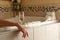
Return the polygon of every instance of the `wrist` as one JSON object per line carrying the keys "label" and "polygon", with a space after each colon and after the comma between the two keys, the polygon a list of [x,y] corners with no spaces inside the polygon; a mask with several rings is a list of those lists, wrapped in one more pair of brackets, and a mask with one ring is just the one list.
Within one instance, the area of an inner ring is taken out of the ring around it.
{"label": "wrist", "polygon": [[21,28],[19,24],[17,23],[15,23],[15,24],[19,31],[21,30]]}
{"label": "wrist", "polygon": [[24,30],[26,30],[22,27],[20,27],[22,26],[17,23],[14,24],[17,26],[18,30],[24,33]]}

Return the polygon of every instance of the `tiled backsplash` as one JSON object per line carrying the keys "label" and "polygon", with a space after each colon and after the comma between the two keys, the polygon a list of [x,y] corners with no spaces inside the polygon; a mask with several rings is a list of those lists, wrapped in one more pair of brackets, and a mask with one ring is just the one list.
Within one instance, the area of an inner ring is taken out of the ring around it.
{"label": "tiled backsplash", "polygon": [[[22,12],[23,10],[25,14],[25,16],[36,16],[45,17],[46,15],[46,13],[44,12],[51,11],[56,11],[56,13],[59,17],[58,13],[60,13],[60,12],[58,12],[60,9],[60,5],[34,5],[30,6],[26,5],[22,5],[21,8]],[[2,1],[0,0],[0,15],[1,17],[0,18],[6,18],[12,17],[14,13],[13,14],[12,7],[11,3],[12,5],[11,1]],[[59,19],[58,16],[57,18]],[[23,3],[22,2],[22,4],[23,4]],[[5,17],[3,17],[3,16],[4,16]]]}
{"label": "tiled backsplash", "polygon": [[0,0],[0,18],[2,19],[9,18],[13,16],[11,6],[11,2],[7,1],[2,1]]}
{"label": "tiled backsplash", "polygon": [[28,11],[37,12],[42,11],[43,12],[47,12],[58,11],[60,8],[60,7],[52,6],[27,6],[29,7],[24,6],[26,7],[21,7],[21,10],[24,11]]}

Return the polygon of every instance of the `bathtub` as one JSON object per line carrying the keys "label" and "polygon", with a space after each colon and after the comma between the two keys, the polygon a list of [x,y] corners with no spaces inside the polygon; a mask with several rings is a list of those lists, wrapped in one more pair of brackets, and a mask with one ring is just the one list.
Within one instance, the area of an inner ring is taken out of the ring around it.
{"label": "bathtub", "polygon": [[[1,30],[0,30],[0,40],[60,40],[60,34],[59,33],[60,33],[60,23],[57,23],[57,22],[51,22],[49,24],[46,22],[46,24],[44,23],[43,24],[35,27],[32,26],[32,27],[26,27],[26,26],[24,26],[24,24],[23,25],[24,28],[27,30],[27,32],[28,32],[29,36],[24,39],[22,36],[23,34],[22,33],[17,31],[18,30],[16,26],[13,27],[11,26],[12,27],[0,28]],[[11,19],[5,19],[9,21],[19,22],[20,23],[19,20],[17,20],[16,18],[11,18]],[[25,21],[25,23],[28,23],[33,21],[37,21],[37,20],[30,20],[30,19],[28,19],[28,17],[26,17],[26,20],[24,20]],[[39,19],[39,18],[38,18]],[[27,19],[28,19],[28,20]]]}

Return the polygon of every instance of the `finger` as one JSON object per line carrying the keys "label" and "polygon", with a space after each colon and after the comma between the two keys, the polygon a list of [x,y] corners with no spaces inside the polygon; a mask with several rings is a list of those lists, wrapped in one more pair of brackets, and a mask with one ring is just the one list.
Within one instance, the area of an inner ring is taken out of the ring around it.
{"label": "finger", "polygon": [[28,37],[28,32],[27,35]]}
{"label": "finger", "polygon": [[24,39],[26,36],[26,34],[23,34]]}

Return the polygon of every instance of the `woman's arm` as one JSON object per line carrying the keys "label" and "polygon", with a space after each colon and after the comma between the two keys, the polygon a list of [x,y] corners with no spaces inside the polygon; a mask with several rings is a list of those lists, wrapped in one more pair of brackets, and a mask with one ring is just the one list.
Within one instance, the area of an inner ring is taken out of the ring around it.
{"label": "woman's arm", "polygon": [[0,27],[3,26],[16,26],[17,23],[4,20],[0,20]]}
{"label": "woman's arm", "polygon": [[24,28],[20,27],[22,26],[15,22],[12,22],[4,20],[0,20],[0,27],[1,27],[5,26],[3,27],[10,26],[16,26],[20,32],[21,31],[23,33],[23,37],[26,37],[26,34],[28,37],[28,33],[27,32]]}
{"label": "woman's arm", "polygon": [[17,27],[20,31],[22,27],[17,23],[15,22],[8,21],[4,20],[0,20],[0,27],[12,26],[17,26]]}

